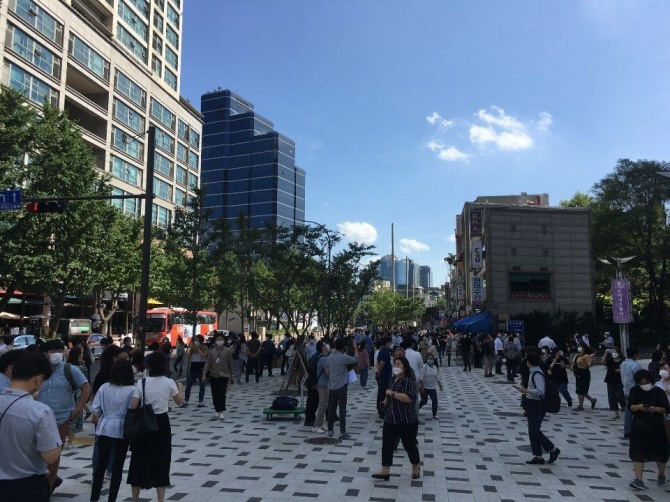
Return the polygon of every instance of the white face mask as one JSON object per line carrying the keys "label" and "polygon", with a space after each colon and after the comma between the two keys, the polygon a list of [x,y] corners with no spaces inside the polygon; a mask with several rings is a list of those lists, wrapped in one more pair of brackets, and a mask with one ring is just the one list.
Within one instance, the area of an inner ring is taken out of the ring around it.
{"label": "white face mask", "polygon": [[649,391],[653,389],[653,384],[643,384],[645,385],[640,385],[640,388],[645,391]]}
{"label": "white face mask", "polygon": [[402,373],[402,369],[397,367],[393,367],[392,370],[392,372],[394,376],[398,376]]}
{"label": "white face mask", "polygon": [[220,347],[224,345],[224,341],[220,340],[218,340],[217,342],[216,340],[216,344],[219,348]]}
{"label": "white face mask", "polygon": [[614,359],[618,359],[619,357],[619,356],[618,352],[612,352],[612,356]]}
{"label": "white face mask", "polygon": [[670,371],[666,370],[660,370],[659,373],[662,379],[668,379],[670,376]]}
{"label": "white face mask", "polygon": [[579,353],[583,353],[584,351],[583,347],[579,347],[578,350]]}
{"label": "white face mask", "polygon": [[59,353],[57,352],[49,355],[49,358],[52,365],[57,365],[63,361],[63,353]]}

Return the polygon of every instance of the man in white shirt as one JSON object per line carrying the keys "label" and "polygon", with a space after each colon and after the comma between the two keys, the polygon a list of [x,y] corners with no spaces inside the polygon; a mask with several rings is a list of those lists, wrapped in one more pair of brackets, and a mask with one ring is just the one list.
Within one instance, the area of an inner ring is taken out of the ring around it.
{"label": "man in white shirt", "polygon": [[414,373],[414,380],[418,381],[424,364],[423,359],[420,353],[414,350],[414,339],[409,335],[405,337],[404,341],[401,346],[405,351],[405,355]]}
{"label": "man in white shirt", "polygon": [[496,374],[505,374],[502,370],[502,364],[504,353],[504,344],[502,338],[502,334],[498,333],[494,341],[494,347],[496,358],[495,370]]}

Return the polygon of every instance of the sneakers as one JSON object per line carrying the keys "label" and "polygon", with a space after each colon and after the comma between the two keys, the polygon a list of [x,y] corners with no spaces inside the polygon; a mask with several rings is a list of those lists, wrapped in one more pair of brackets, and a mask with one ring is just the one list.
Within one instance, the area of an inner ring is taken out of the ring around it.
{"label": "sneakers", "polygon": [[629,482],[629,486],[635,490],[646,490],[647,488],[643,481],[636,479],[634,479],[630,484]]}
{"label": "sneakers", "polygon": [[220,420],[224,420],[224,412],[220,412],[218,415],[218,419]]}
{"label": "sneakers", "polygon": [[340,434],[339,437],[340,440],[346,440],[351,439],[351,436],[347,433],[345,432]]}
{"label": "sneakers", "polygon": [[313,427],[312,430],[313,433],[322,434],[326,432],[325,430],[320,427]]}
{"label": "sneakers", "polygon": [[433,415],[433,419],[435,420],[439,420],[438,415]]}
{"label": "sneakers", "polygon": [[188,401],[184,400],[179,406],[180,408],[184,408],[188,406]]}
{"label": "sneakers", "polygon": [[549,457],[548,464],[552,464],[556,461],[559,456],[561,452],[559,448],[556,447],[553,451],[550,451],[550,455]]}
{"label": "sneakers", "polygon": [[219,419],[221,414],[220,413],[215,411],[213,414],[212,419],[215,420]]}
{"label": "sneakers", "polygon": [[206,406],[204,402],[202,401],[200,401],[197,406],[199,408],[205,407]]}
{"label": "sneakers", "polygon": [[664,476],[658,476],[657,481],[657,485],[660,487],[665,487],[666,485],[666,477]]}
{"label": "sneakers", "polygon": [[591,409],[595,409],[597,401],[597,400],[595,397],[591,403]]}
{"label": "sneakers", "polygon": [[533,465],[544,465],[545,463],[544,459],[540,457],[535,457],[529,461],[526,461],[526,464]]}
{"label": "sneakers", "polygon": [[333,437],[334,433],[333,430],[328,430],[328,437]]}

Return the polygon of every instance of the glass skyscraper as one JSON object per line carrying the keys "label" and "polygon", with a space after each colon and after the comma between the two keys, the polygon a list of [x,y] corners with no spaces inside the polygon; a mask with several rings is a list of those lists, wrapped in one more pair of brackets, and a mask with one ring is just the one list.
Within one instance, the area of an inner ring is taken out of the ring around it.
{"label": "glass skyscraper", "polygon": [[225,218],[232,228],[236,228],[237,219],[241,213],[248,217],[250,228],[264,228],[267,224],[289,226],[305,220],[305,171],[295,165],[295,142],[274,130],[273,123],[256,113],[252,104],[229,90],[218,90],[202,95],[201,100],[201,111],[204,116],[202,141],[201,184],[206,193],[206,206],[213,210],[213,218]]}

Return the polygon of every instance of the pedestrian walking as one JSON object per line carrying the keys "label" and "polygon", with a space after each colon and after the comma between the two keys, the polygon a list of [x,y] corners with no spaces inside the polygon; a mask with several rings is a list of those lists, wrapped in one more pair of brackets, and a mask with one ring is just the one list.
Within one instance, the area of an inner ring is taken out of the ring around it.
{"label": "pedestrian walking", "polygon": [[438,400],[437,391],[436,387],[438,386],[441,391],[443,390],[443,385],[439,369],[435,366],[435,356],[429,355],[419,377],[419,386],[421,397],[419,409],[427,403],[429,397],[431,401],[432,413],[433,419],[437,420]]}
{"label": "pedestrian walking", "polygon": [[204,338],[201,334],[193,337],[191,346],[187,352],[186,357],[188,364],[188,370],[185,395],[185,398],[181,404],[182,408],[188,406],[189,402],[193,383],[197,382],[199,386],[198,403],[197,407],[204,407],[205,384],[202,380],[202,372],[207,358],[208,350],[204,343]]}
{"label": "pedestrian walking", "polygon": [[350,439],[350,435],[346,432],[346,413],[348,382],[348,370],[347,366],[358,362],[358,349],[354,343],[355,355],[350,356],[344,352],[346,345],[346,341],[341,337],[335,340],[334,349],[325,361],[325,370],[328,375],[329,400],[328,407],[328,434],[331,438],[334,434],[334,426],[335,418],[339,408],[340,439]]}
{"label": "pedestrian walking", "polygon": [[620,419],[619,410],[625,411],[626,403],[620,371],[620,367],[623,361],[621,355],[620,349],[617,348],[607,349],[600,362],[606,367],[606,375],[604,381],[607,386],[609,409],[614,412],[613,419]]}
{"label": "pedestrian walking", "polygon": [[633,414],[630,408],[629,394],[636,384],[635,375],[641,368],[637,362],[638,354],[638,349],[635,347],[628,347],[626,350],[626,359],[620,364],[620,374],[622,381],[624,396],[626,400],[626,410],[624,414],[624,439],[629,438],[631,430]]}
{"label": "pedestrian walking", "polygon": [[358,347],[358,365],[360,384],[363,389],[367,389],[368,374],[370,366],[370,359],[368,351],[367,353],[366,344],[363,340]]}
{"label": "pedestrian walking", "polygon": [[576,393],[578,397],[578,405],[575,410],[580,411],[584,410],[583,405],[584,400],[587,399],[591,402],[591,409],[595,408],[597,400],[589,395],[591,375],[590,369],[593,365],[593,351],[589,346],[579,342],[577,350],[577,354],[573,359],[572,364],[573,372],[575,376],[576,384]]}
{"label": "pedestrian walking", "polygon": [[225,338],[223,333],[219,331],[214,338],[214,347],[208,353],[205,365],[202,371],[202,382],[206,381],[207,375],[209,372],[211,390],[214,407],[214,419],[223,420],[226,409],[226,403],[227,391],[230,384],[234,383],[234,367],[232,354],[228,347],[225,346]]}

